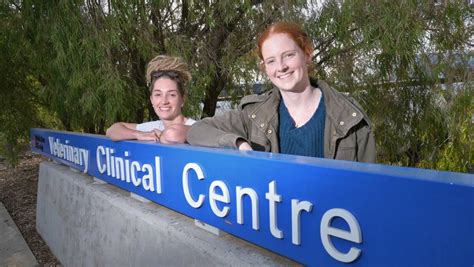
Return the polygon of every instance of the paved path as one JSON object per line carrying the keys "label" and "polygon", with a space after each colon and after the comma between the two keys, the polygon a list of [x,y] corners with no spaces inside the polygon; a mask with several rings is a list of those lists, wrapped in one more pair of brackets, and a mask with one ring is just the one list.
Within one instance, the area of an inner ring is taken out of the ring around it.
{"label": "paved path", "polygon": [[17,227],[2,203],[0,201],[0,266],[16,266],[37,266],[38,264],[35,258]]}

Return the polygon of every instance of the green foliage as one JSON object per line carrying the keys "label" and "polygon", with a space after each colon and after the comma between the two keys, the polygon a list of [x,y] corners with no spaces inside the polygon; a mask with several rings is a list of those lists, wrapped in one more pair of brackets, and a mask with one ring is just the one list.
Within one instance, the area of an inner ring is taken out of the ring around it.
{"label": "green foliage", "polygon": [[217,99],[224,89],[235,103],[265,76],[258,71],[258,61],[254,52],[257,36],[270,22],[283,19],[295,21],[303,25],[315,43],[313,76],[326,80],[340,91],[348,92],[360,102],[373,122],[379,153],[379,162],[397,165],[459,171],[472,171],[472,68],[466,68],[468,59],[472,58],[472,8],[461,0],[436,5],[431,1],[379,1],[357,0],[349,1],[331,0],[323,1],[289,0],[265,1],[254,0],[198,1],[135,1],[131,0],[91,1],[55,1],[23,0],[0,4],[0,58],[2,62],[0,131],[1,154],[15,156],[20,146],[28,141],[28,128],[33,127],[46,127],[102,134],[108,126],[116,121],[140,122],[156,118],[150,103],[144,75],[147,62],[159,53],[180,56],[190,63],[193,79],[190,85],[184,113],[195,118],[214,115]]}
{"label": "green foliage", "polygon": [[[313,9],[313,15],[307,21],[307,28],[316,41],[316,53],[313,61],[318,68],[317,76],[327,80],[339,90],[351,93],[363,106],[372,120],[378,148],[378,160],[385,163],[405,166],[434,168],[457,171],[462,170],[467,171],[466,162],[473,158],[470,154],[465,152],[469,146],[467,143],[460,144],[463,135],[457,130],[473,124],[464,119],[464,124],[452,124],[453,117],[460,116],[449,108],[452,100],[446,99],[454,84],[461,90],[466,90],[471,83],[472,69],[468,68],[467,60],[470,56],[467,47],[473,32],[469,18],[473,13],[464,1],[456,1],[441,5],[435,5],[429,1],[374,1],[356,0],[354,1],[326,1],[321,9]],[[450,165],[442,164],[448,158],[453,159]]]}
{"label": "green foliage", "polygon": [[[185,58],[192,65],[193,83],[190,88],[189,103],[192,108],[185,109],[197,117],[214,116],[216,102],[220,94],[224,90],[230,95],[242,95],[241,87],[248,88],[255,82],[254,72],[248,70],[255,70],[257,65],[255,58],[249,59],[248,55],[254,52],[256,36],[269,21],[282,16],[282,11],[274,8],[286,1],[245,1],[231,0],[229,1],[213,1],[209,3],[198,1],[184,1],[180,4],[176,4],[174,12],[179,15],[171,16],[167,21],[165,14],[160,16],[164,20],[159,24],[174,25],[164,37],[165,49],[168,53],[179,55]],[[201,102],[204,106],[201,116],[199,106]]]}
{"label": "green foliage", "polygon": [[27,77],[28,71],[28,59],[23,52],[26,49],[27,45],[19,33],[20,29],[17,27],[21,22],[15,11],[13,13],[6,4],[0,4],[0,14],[2,23],[0,23],[0,60],[2,63],[0,66],[0,72],[3,76],[0,80],[0,105],[1,109],[0,118],[0,153],[8,159],[13,164],[17,163],[18,159],[18,154],[28,139],[28,131],[31,126],[39,124],[37,115],[38,107],[34,88],[35,84],[30,81]]}
{"label": "green foliage", "polygon": [[[95,8],[100,8],[90,6],[87,14],[83,14],[84,5],[66,1],[59,4],[51,3],[38,4],[30,7],[24,5],[24,9],[31,8],[36,12],[42,14],[40,23],[35,19],[28,21],[29,25],[37,35],[33,44],[40,46],[44,43],[48,43],[53,47],[53,51],[49,53],[45,51],[34,55],[35,68],[39,76],[43,78],[44,100],[48,99],[50,106],[56,113],[66,129],[71,130],[104,133],[104,127],[119,118],[128,119],[135,117],[134,110],[140,107],[144,108],[146,90],[143,86],[143,74],[138,74],[142,78],[133,77],[143,65],[133,67],[134,61],[130,57],[136,57],[139,63],[142,57],[141,50],[147,50],[137,42],[133,42],[133,36],[127,32],[123,33],[117,30],[116,18],[111,17],[111,21]],[[133,30],[123,26],[122,30]],[[142,89],[137,83],[142,82]],[[46,54],[48,60],[43,60]]]}
{"label": "green foliage", "polygon": [[453,100],[448,112],[450,120],[448,126],[450,130],[449,135],[439,152],[438,157],[435,161],[422,161],[421,167],[461,172],[472,172],[474,168],[473,164],[474,160],[473,150],[474,152],[474,101],[471,84],[468,88],[457,93]]}

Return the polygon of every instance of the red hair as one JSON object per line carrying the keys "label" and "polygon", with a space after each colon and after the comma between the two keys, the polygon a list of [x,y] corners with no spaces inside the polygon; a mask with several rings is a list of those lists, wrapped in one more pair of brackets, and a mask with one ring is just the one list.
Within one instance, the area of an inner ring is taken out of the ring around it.
{"label": "red hair", "polygon": [[257,52],[260,59],[263,60],[262,51],[262,46],[265,41],[273,34],[281,34],[279,33],[287,34],[303,51],[307,55],[309,59],[314,50],[312,42],[307,35],[298,24],[291,22],[281,21],[272,24],[268,27],[265,30],[260,36],[258,40],[257,46]]}

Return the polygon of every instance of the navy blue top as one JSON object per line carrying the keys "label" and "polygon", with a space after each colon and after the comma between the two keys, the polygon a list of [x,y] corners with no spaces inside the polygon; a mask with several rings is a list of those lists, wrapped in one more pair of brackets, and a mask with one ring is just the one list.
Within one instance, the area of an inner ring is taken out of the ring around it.
{"label": "navy blue top", "polygon": [[299,128],[295,127],[295,123],[293,119],[290,115],[287,108],[284,103],[283,98],[280,102],[279,107],[279,139],[280,153],[287,154],[317,157],[324,158],[324,133],[326,109],[323,94],[322,96],[319,105],[316,111],[308,122]]}

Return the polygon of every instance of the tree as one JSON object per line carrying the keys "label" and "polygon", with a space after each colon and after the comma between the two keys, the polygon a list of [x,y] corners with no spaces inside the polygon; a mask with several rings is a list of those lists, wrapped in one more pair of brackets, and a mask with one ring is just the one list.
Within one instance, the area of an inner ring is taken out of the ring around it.
{"label": "tree", "polygon": [[14,163],[18,162],[18,155],[21,148],[21,144],[27,141],[29,128],[33,125],[42,125],[43,123],[39,117],[40,111],[38,101],[38,88],[29,75],[29,57],[23,52],[28,48],[28,44],[21,38],[21,18],[19,15],[18,9],[5,3],[0,3],[0,38],[0,59],[2,63],[0,66],[0,72],[2,76],[0,80],[0,104],[1,108],[0,117],[0,153]]}
{"label": "tree", "polygon": [[466,67],[469,60],[473,29],[469,19],[473,13],[465,1],[449,1],[439,6],[430,1],[403,1],[381,2],[358,0],[355,1],[326,1],[320,8],[314,5],[306,22],[306,27],[316,41],[316,51],[314,61],[318,71],[317,76],[329,80],[335,87],[352,95],[363,105],[373,122],[381,162],[406,166],[425,166],[423,162],[437,161],[448,139],[454,136],[451,132],[456,131],[449,123],[453,114],[448,114],[447,103],[443,100],[446,94],[445,85],[462,82],[457,86],[466,87],[471,86],[472,69]]}
{"label": "tree", "polygon": [[256,31],[269,21],[272,16],[279,13],[278,2],[271,4],[267,1],[184,1],[180,2],[168,1],[139,2],[135,1],[92,1],[46,2],[30,0],[22,2],[22,12],[32,45],[37,49],[33,52],[36,74],[44,89],[44,96],[67,130],[81,130],[94,133],[103,133],[106,126],[117,120],[143,121],[145,117],[154,118],[154,113],[148,102],[148,90],[145,83],[144,70],[149,59],[159,54],[173,54],[183,57],[190,62],[194,76],[187,112],[196,115],[200,112],[198,103],[204,98],[204,114],[213,116],[219,94],[224,88],[231,92],[233,87],[240,87],[241,80],[250,80],[253,76],[242,70],[255,63],[254,59],[249,60],[248,54],[252,52]]}
{"label": "tree", "polygon": [[154,44],[138,36],[142,31],[143,24],[138,23],[140,12],[131,20],[125,19],[138,7],[121,2],[106,12],[105,7],[92,1],[47,1],[23,1],[22,11],[31,42],[35,49],[32,53],[32,62],[34,74],[43,86],[43,99],[48,101],[50,109],[56,113],[65,129],[95,133],[104,133],[107,125],[118,119],[127,120],[143,120],[144,112],[146,106],[147,92],[143,73],[146,60],[152,54]]}
{"label": "tree", "polygon": [[148,98],[149,94],[144,75],[147,62],[157,54],[169,54],[183,57],[190,64],[193,77],[185,113],[196,118],[214,115],[217,100],[223,91],[234,97],[246,94],[261,74],[254,50],[258,34],[271,22],[282,19],[295,21],[303,25],[314,41],[316,49],[313,58],[315,69],[313,76],[326,80],[337,89],[348,93],[359,101],[373,120],[380,162],[399,165],[467,171],[472,169],[472,92],[472,69],[467,63],[472,57],[473,40],[472,9],[465,1],[447,1],[441,5],[428,1],[400,1],[382,2],[362,0],[344,1],[339,0],[315,1],[298,0],[158,1],[107,0],[66,1],[13,0],[0,4],[2,18],[0,47],[2,63],[2,107],[0,137],[4,143],[9,143],[11,152],[26,138],[29,126],[41,126],[103,134],[106,127],[116,121],[139,122],[156,118]]}
{"label": "tree", "polygon": [[[183,56],[190,62],[193,68],[194,83],[191,88],[191,97],[194,102],[203,101],[202,117],[213,116],[215,112],[217,100],[223,90],[230,94],[235,90],[239,91],[243,82],[248,89],[254,82],[254,73],[257,65],[254,57],[250,56],[255,48],[255,40],[262,28],[275,19],[281,17],[282,10],[280,8],[285,1],[182,1],[173,11],[177,16],[172,16],[166,34],[161,35],[167,51]],[[162,22],[156,19],[155,27]]]}

